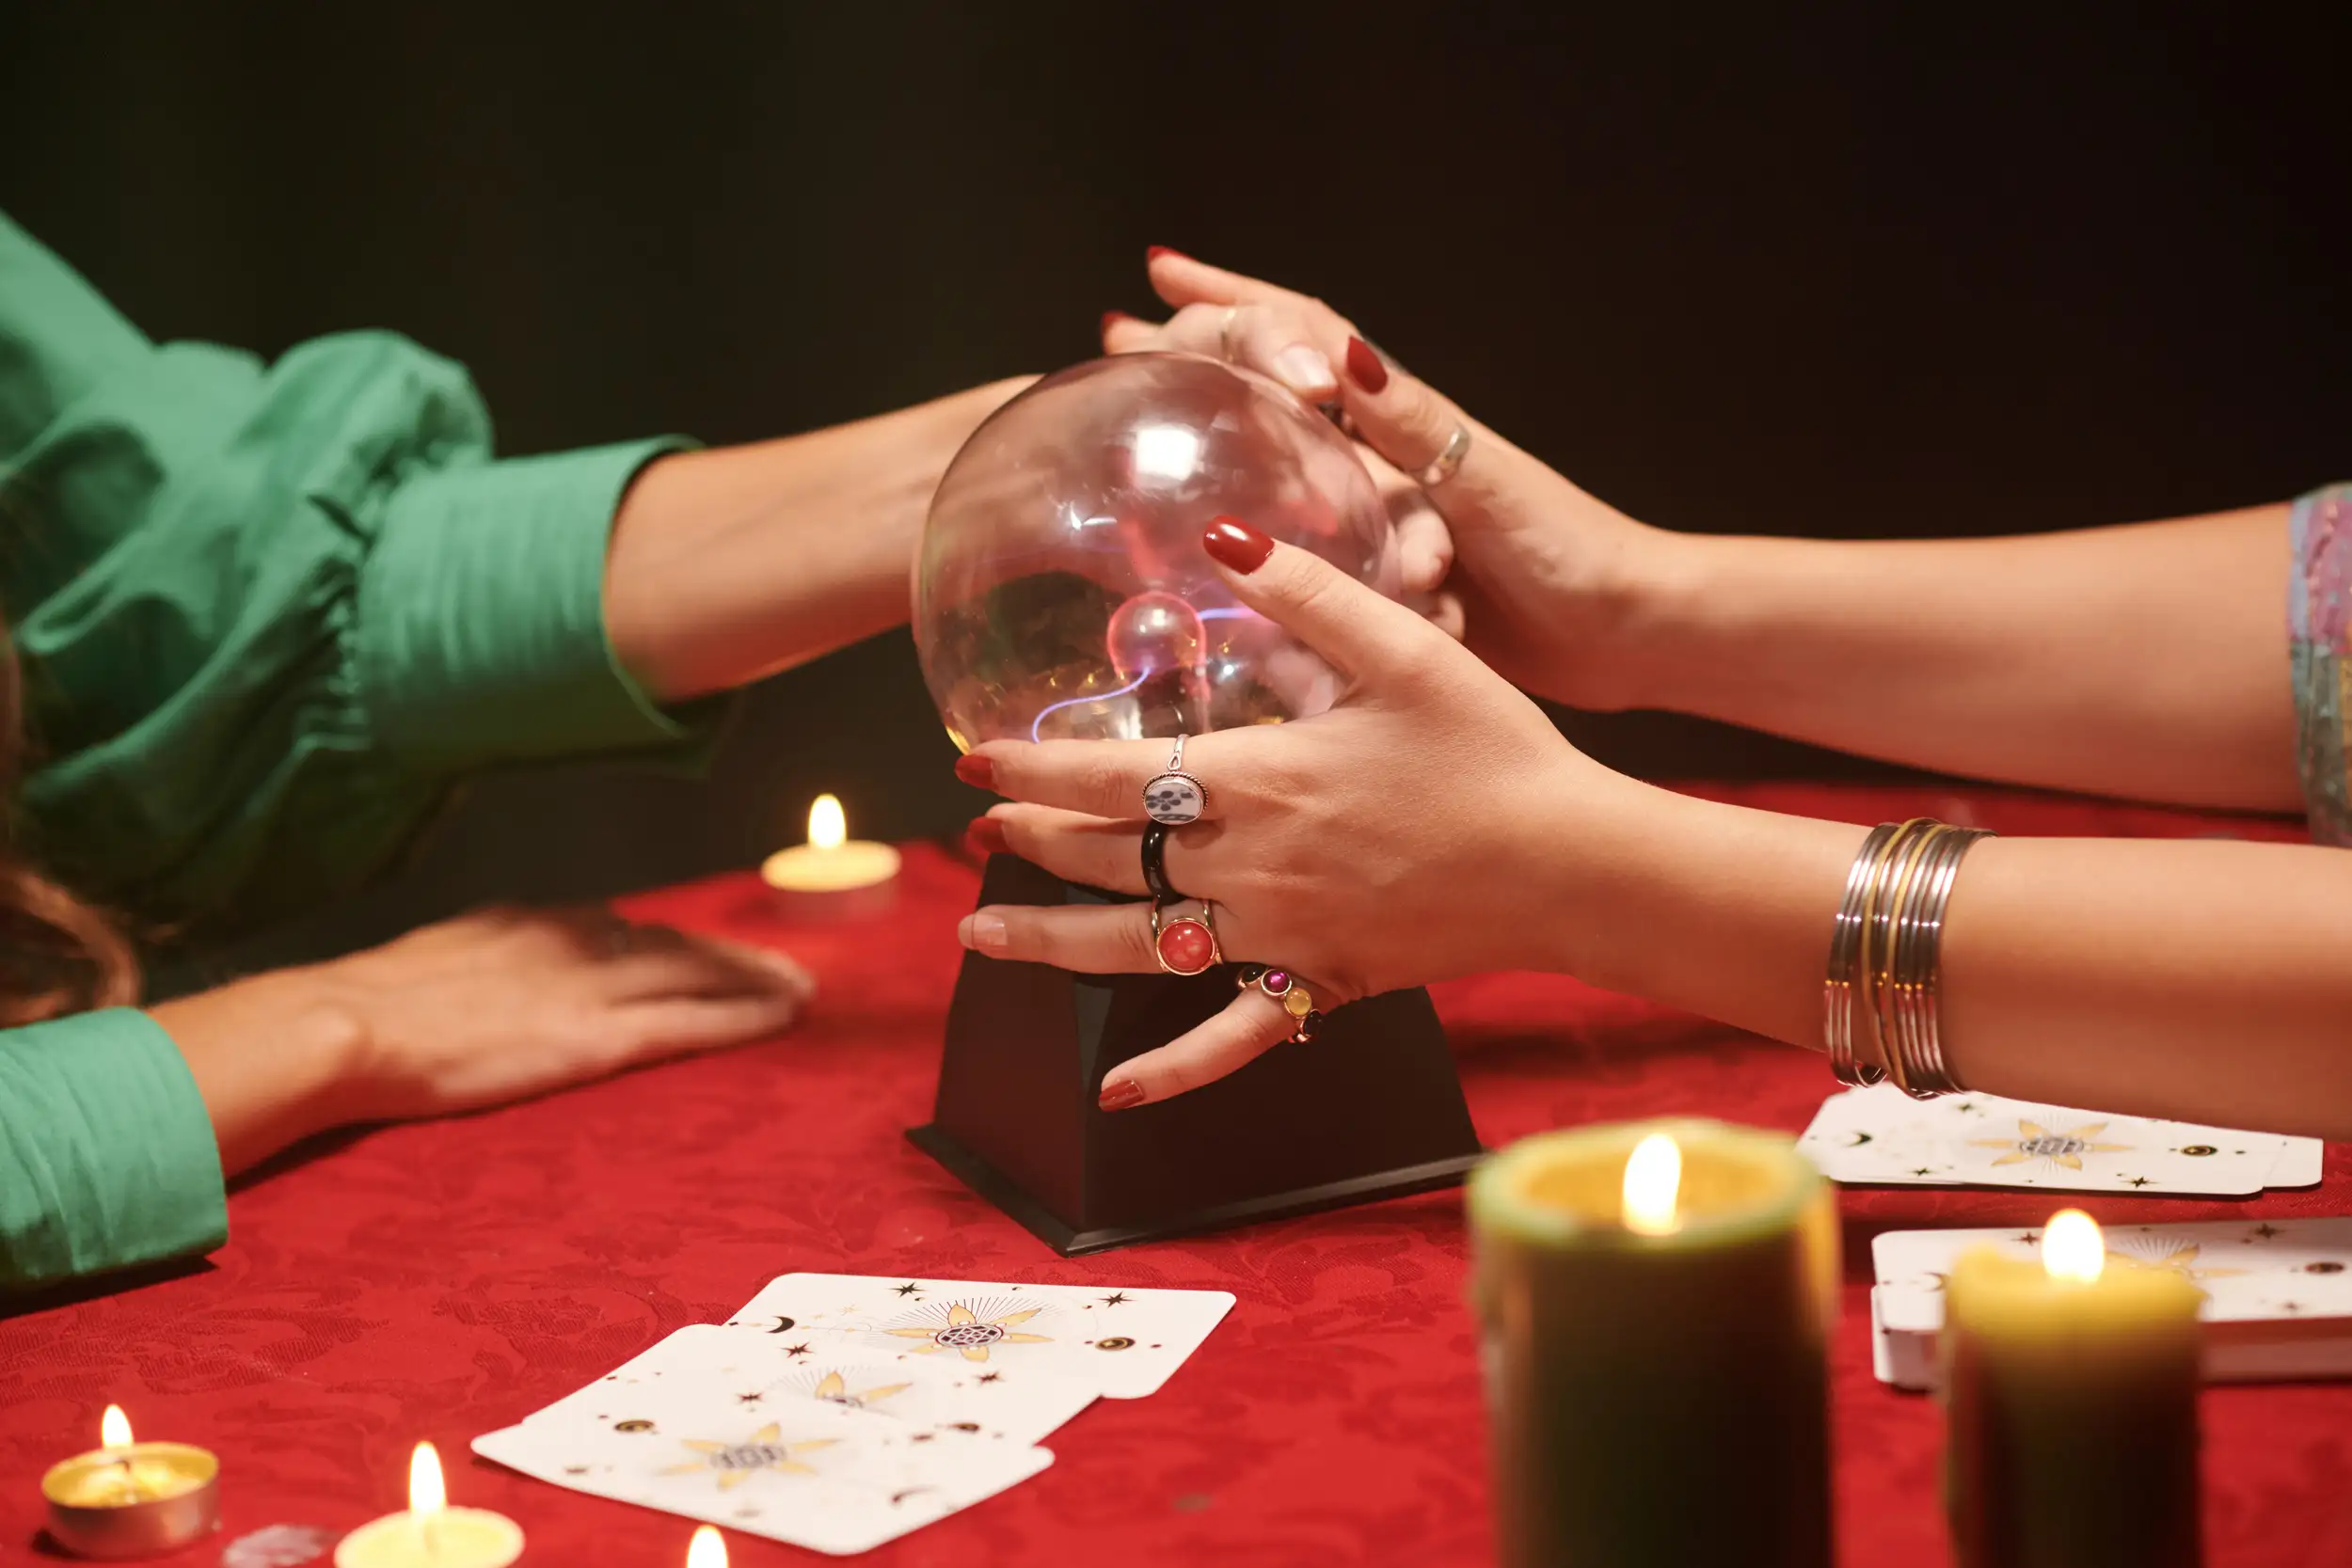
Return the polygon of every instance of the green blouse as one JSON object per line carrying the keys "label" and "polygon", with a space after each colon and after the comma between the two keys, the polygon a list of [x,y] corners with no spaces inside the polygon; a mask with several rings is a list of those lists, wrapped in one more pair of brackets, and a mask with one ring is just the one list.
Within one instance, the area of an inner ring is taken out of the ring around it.
{"label": "green blouse", "polygon": [[[159,922],[270,918],[353,888],[391,862],[461,773],[507,761],[699,744],[705,737],[650,705],[612,659],[600,612],[607,534],[620,495],[644,463],[685,442],[650,441],[522,460],[492,461],[488,415],[462,368],[389,333],[344,334],[298,346],[274,364],[211,344],[152,344],[51,253],[0,214],[0,602],[22,661],[33,768],[14,801],[23,841],[40,863],[91,898]],[[143,1012],[118,1008],[0,1033],[0,1292],[217,1246],[226,1237],[222,1176],[208,1116],[177,1048]]]}

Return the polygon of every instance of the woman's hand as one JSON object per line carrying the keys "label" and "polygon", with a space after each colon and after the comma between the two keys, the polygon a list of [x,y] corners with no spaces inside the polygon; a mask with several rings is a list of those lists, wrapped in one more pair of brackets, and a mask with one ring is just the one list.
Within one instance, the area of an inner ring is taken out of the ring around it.
{"label": "woman's hand", "polygon": [[[1427,542],[1448,535],[1439,551],[1454,563],[1444,587],[1459,598],[1466,641],[1487,663],[1525,689],[1584,708],[1635,706],[1641,699],[1639,645],[1645,602],[1674,567],[1677,537],[1642,525],[1594,498],[1487,429],[1371,347],[1347,319],[1317,300],[1160,248],[1148,261],[1152,287],[1176,313],[1159,326],[1117,315],[1104,318],[1104,346],[1114,352],[1158,346],[1225,355],[1270,371],[1308,398],[1337,398],[1391,495],[1400,484],[1422,496],[1444,524],[1442,535],[1418,525],[1414,534],[1424,577],[1432,561]],[[1422,487],[1409,483],[1438,460],[1457,430],[1468,434],[1469,449],[1452,476]],[[1308,373],[1314,364],[1343,369],[1323,382]]]}
{"label": "woman's hand", "polygon": [[[1354,326],[1320,300],[1209,267],[1164,248],[1154,248],[1151,264],[1153,285],[1176,309],[1167,322],[1153,324],[1117,310],[1102,317],[1103,347],[1110,354],[1159,351],[1194,353],[1254,369],[1283,385],[1304,401],[1337,413],[1341,389],[1335,357],[1354,336]],[[1389,512],[1394,531],[1402,600],[1457,641],[1464,634],[1462,605],[1444,584],[1454,556],[1444,520],[1419,485],[1373,449],[1359,442],[1356,449]],[[1198,284],[1209,293],[1194,299],[1186,292]]]}
{"label": "woman's hand", "polygon": [[563,911],[493,909],[427,927],[376,949],[312,967],[270,974],[151,1008],[151,1015],[181,1046],[212,1114],[226,1169],[233,1172],[304,1136],[349,1122],[403,1119],[485,1108],[683,1053],[741,1044],[773,1035],[790,1024],[815,991],[809,976],[784,955],[658,927],[630,925],[600,910]]}
{"label": "woman's hand", "polygon": [[[1188,741],[1183,769],[1206,786],[1202,818],[1168,832],[1164,863],[1170,882],[1213,904],[1223,958],[1278,966],[1301,977],[1320,1011],[1361,995],[1484,969],[1561,966],[1555,897],[1578,878],[1570,862],[1581,835],[1597,833],[1614,805],[1644,791],[1576,752],[1534,705],[1436,629],[1314,556],[1228,518],[1211,528],[1207,546],[1240,602],[1287,628],[1343,673],[1349,689],[1330,712],[1289,724],[1209,733]],[[1168,766],[1167,741],[991,743],[977,748],[960,771],[1010,798],[975,826],[978,837],[1077,883],[1140,894],[1143,789]],[[962,922],[961,939],[977,953],[1088,972],[1148,972],[1157,968],[1148,904],[1054,908],[984,907]],[[1164,1099],[1229,1073],[1288,1037],[1296,1023],[1277,1001],[1253,988],[1200,1028],[1112,1069],[1100,1093],[1106,1109]]]}

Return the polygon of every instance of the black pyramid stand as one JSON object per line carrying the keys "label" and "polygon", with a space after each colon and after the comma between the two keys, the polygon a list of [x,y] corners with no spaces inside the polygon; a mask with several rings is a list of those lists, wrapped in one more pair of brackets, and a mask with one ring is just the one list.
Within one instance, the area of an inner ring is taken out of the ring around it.
{"label": "black pyramid stand", "polygon": [[[1226,1006],[1235,994],[1230,967],[1185,978],[1159,974],[1095,976],[965,955],[952,1004],[932,1122],[909,1131],[913,1142],[1065,1257],[1454,1185],[1482,1155],[1442,1029],[1425,990],[1388,993],[1330,1012],[1311,1043],[1279,1045],[1229,1077],[1176,1099],[1111,1114],[1094,1103],[1103,1076],[1114,1066],[1165,1043]],[[1127,901],[1067,883],[1018,858],[998,854],[987,865],[982,902],[1034,905]]]}

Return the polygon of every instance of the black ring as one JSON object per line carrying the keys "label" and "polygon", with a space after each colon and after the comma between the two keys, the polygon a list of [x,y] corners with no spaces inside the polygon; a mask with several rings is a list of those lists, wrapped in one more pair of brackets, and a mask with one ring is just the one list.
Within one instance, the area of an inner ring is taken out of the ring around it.
{"label": "black ring", "polygon": [[1167,825],[1152,822],[1146,825],[1141,843],[1141,863],[1144,880],[1148,891],[1155,899],[1181,900],[1188,896],[1176,889],[1168,879],[1164,863],[1165,844],[1170,830]]}

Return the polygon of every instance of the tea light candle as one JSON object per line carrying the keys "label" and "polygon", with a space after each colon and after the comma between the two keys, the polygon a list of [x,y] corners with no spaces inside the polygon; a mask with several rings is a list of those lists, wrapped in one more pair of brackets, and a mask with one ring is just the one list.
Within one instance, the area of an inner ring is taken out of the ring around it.
{"label": "tea light candle", "polygon": [[218,1460],[206,1449],[178,1443],[135,1441],[127,1418],[119,1406],[108,1405],[102,1419],[102,1448],[61,1462],[45,1472],[40,1485],[49,1509],[49,1533],[60,1546],[87,1559],[118,1560],[152,1556],[181,1548],[214,1530],[218,1525]]}
{"label": "tea light candle", "polygon": [[847,839],[846,816],[837,798],[827,793],[817,798],[809,813],[807,844],[775,852],[762,864],[761,877],[773,892],[781,911],[792,918],[819,921],[863,918],[886,911],[894,903],[901,856],[892,845]]}
{"label": "tea light candle", "polygon": [[1957,1560],[1964,1568],[2184,1568],[2201,1561],[2199,1467],[2200,1310],[2203,1292],[2177,1272],[2107,1256],[2098,1225],[2081,1211],[2056,1214],[2043,1228],[2040,1261],[2011,1259],[1981,1246],[1956,1259],[1946,1284],[1943,1396],[1947,1409],[1946,1498]]}
{"label": "tea light candle", "polygon": [[1734,1563],[1749,1568],[1828,1568],[1831,1551],[1826,1348],[1836,1310],[1838,1242],[1833,1192],[1787,1136],[1705,1121],[1679,1120],[1549,1132],[1513,1145],[1474,1172],[1467,1196],[1474,1245],[1474,1298],[1483,1332],[1503,1565]]}
{"label": "tea light candle", "polygon": [[447,1507],[443,1473],[432,1443],[419,1443],[412,1454],[408,1510],[371,1521],[342,1539],[335,1553],[335,1568],[505,1568],[522,1554],[524,1534],[514,1521],[487,1510]]}

